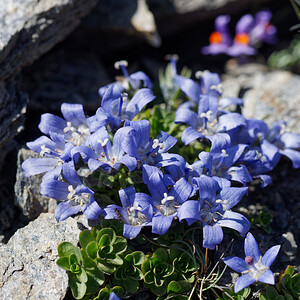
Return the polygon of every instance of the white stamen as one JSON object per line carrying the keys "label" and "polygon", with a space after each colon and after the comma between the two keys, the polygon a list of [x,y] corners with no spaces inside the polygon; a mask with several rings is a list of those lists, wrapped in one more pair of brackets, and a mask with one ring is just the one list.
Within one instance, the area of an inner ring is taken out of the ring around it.
{"label": "white stamen", "polygon": [[118,68],[119,70],[121,65],[122,65],[126,67],[128,66],[128,62],[125,60],[121,60],[116,62],[115,61],[114,68],[118,70]]}
{"label": "white stamen", "polygon": [[213,113],[211,110],[209,110],[205,113],[201,113],[200,116],[202,118],[208,118],[206,119],[210,120]]}
{"label": "white stamen", "polygon": [[137,211],[135,210],[140,211],[142,210],[142,209],[141,205],[140,207],[139,204],[135,203],[134,204],[134,205],[130,207],[129,211],[130,209],[130,212]]}
{"label": "white stamen", "polygon": [[171,201],[175,199],[174,198],[173,196],[168,196],[167,193],[164,193],[164,197],[161,201],[161,204],[164,205],[167,201]]}
{"label": "white stamen", "polygon": [[195,77],[198,79],[202,78],[204,73],[203,71],[198,71],[195,73]]}
{"label": "white stamen", "polygon": [[186,164],[186,168],[187,168],[191,171],[195,170],[194,169],[193,166],[187,163]]}
{"label": "white stamen", "polygon": [[153,142],[152,148],[155,149],[158,147],[160,147],[162,150],[163,146],[163,143],[159,143],[159,140],[158,139],[154,139]]}
{"label": "white stamen", "polygon": [[227,208],[228,200],[225,200],[217,199],[216,202],[217,203],[222,205],[224,211],[228,209]]}
{"label": "white stamen", "polygon": [[223,157],[228,157],[229,156],[226,151],[227,150],[223,149],[221,150],[222,154]]}
{"label": "white stamen", "polygon": [[223,88],[222,84],[220,83],[217,85],[212,85],[210,86],[210,90],[215,90],[219,92],[221,94],[222,94],[224,89]]}
{"label": "white stamen", "polygon": [[72,200],[72,198],[73,198],[75,194],[75,190],[72,185],[69,185],[68,188],[69,193],[67,197],[69,199],[67,200]]}
{"label": "white stamen", "polygon": [[41,146],[40,156],[44,156],[47,152],[48,154],[51,153],[51,149],[48,148],[44,145]]}
{"label": "white stamen", "polygon": [[101,145],[102,147],[106,146],[107,142],[108,144],[109,139],[107,138],[103,141],[99,139],[98,141]]}

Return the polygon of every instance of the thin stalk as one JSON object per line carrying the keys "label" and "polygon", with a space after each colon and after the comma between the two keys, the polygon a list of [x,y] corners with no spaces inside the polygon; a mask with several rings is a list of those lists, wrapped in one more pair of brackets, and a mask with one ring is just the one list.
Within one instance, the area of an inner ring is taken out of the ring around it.
{"label": "thin stalk", "polygon": [[208,257],[207,259],[208,253],[208,248],[206,248],[205,253],[205,259],[204,272],[206,275],[207,271],[207,261]]}

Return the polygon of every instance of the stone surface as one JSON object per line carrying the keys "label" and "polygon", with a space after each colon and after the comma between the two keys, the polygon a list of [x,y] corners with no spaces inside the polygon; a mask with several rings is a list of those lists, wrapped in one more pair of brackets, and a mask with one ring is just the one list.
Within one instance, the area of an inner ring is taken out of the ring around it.
{"label": "stone surface", "polygon": [[223,83],[224,91],[224,96],[242,96],[244,102],[243,115],[248,118],[264,119],[269,125],[277,121],[284,121],[288,124],[286,130],[300,134],[300,76],[291,73],[286,71],[272,71],[263,66],[256,64],[241,65],[241,67],[233,63],[229,67],[227,73],[224,77]]}
{"label": "stone surface", "polygon": [[83,104],[85,110],[95,113],[96,109],[100,106],[100,98],[97,91],[100,87],[113,81],[114,79],[109,77],[99,57],[93,53],[87,51],[79,53],[75,51],[70,47],[64,47],[64,50],[59,47],[44,56],[31,66],[24,69],[23,76],[23,88],[30,98],[29,108],[41,112],[54,112],[60,110],[60,105],[64,102],[75,103],[79,103]]}
{"label": "stone surface", "polygon": [[17,231],[7,244],[0,247],[0,299],[12,300],[13,299],[50,299],[48,300],[64,299],[68,286],[68,278],[67,273],[56,265],[56,261],[58,258],[57,247],[59,243],[66,241],[77,244],[80,231],[78,223],[75,219],[71,218],[59,223],[55,220],[54,215],[50,213],[40,215],[38,219],[29,223],[29,225]]}
{"label": "stone surface", "polygon": [[21,167],[22,163],[27,159],[37,157],[39,156],[36,153],[30,150],[24,149],[20,149],[18,153],[17,171],[16,175],[15,192],[15,200],[16,204],[20,207],[24,215],[30,219],[33,219],[37,217],[43,212],[54,212],[55,210],[57,201],[49,198],[40,194],[40,185],[42,180],[43,174],[29,177],[26,177]]}
{"label": "stone surface", "polygon": [[26,97],[20,90],[20,80],[17,75],[23,67],[30,64],[52,48],[56,44],[61,41],[79,24],[82,17],[89,13],[99,0],[88,0],[86,1],[74,0],[9,0],[2,2],[0,10],[0,112],[0,147],[17,134],[21,128],[22,124],[22,118],[27,101]]}

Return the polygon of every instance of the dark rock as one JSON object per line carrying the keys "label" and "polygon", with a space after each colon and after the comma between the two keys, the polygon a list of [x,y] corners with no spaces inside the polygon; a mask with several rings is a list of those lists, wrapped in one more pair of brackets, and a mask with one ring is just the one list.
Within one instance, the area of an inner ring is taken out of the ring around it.
{"label": "dark rock", "polygon": [[1,110],[0,117],[0,147],[19,132],[23,122],[22,118],[26,104],[27,98],[20,90],[20,79],[16,76],[23,67],[30,64],[42,55],[48,51],[56,44],[61,41],[73,30],[79,25],[80,19],[88,13],[96,4],[98,0],[88,0],[83,2],[79,0],[25,0],[27,1],[19,0],[13,1],[9,0],[2,3],[0,13],[0,106]]}
{"label": "dark rock", "polygon": [[17,172],[16,176],[15,191],[15,199],[16,203],[21,209],[24,215],[30,219],[33,219],[37,217],[43,212],[54,212],[56,207],[56,200],[49,198],[40,194],[40,185],[42,180],[43,174],[29,177],[26,177],[21,167],[22,163],[27,159],[37,157],[39,156],[36,153],[30,150],[22,149],[18,153]]}

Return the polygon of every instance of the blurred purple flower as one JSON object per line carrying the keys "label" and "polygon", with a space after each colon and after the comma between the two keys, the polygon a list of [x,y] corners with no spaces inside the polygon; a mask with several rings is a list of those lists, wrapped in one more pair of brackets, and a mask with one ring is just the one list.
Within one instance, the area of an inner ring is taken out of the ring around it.
{"label": "blurred purple flower", "polygon": [[230,21],[230,16],[226,15],[219,15],[215,20],[215,31],[210,35],[209,40],[209,45],[205,47],[202,48],[202,53],[206,55],[211,54],[211,55],[215,55],[223,53],[227,53],[226,52],[231,43],[231,38],[230,33],[228,28],[228,24]]}
{"label": "blurred purple flower", "polygon": [[234,57],[239,56],[244,54],[247,55],[252,55],[256,54],[256,50],[250,45],[250,40],[249,33],[253,27],[254,23],[254,17],[249,14],[247,14],[242,17],[241,18],[236,25],[236,34],[235,36],[233,45],[228,49],[227,54]]}
{"label": "blurred purple flower", "polygon": [[274,284],[275,282],[274,275],[269,268],[277,256],[280,249],[280,245],[273,246],[262,256],[260,252],[256,241],[252,234],[248,233],[245,239],[244,247],[245,255],[246,255],[245,259],[237,257],[227,257],[223,259],[224,263],[234,270],[243,274],[238,278],[235,284],[234,289],[235,293],[236,293],[244,288],[257,281],[269,284]]}
{"label": "blurred purple flower", "polygon": [[278,41],[276,36],[277,30],[275,26],[270,23],[271,17],[272,19],[272,14],[270,10],[265,9],[258,12],[255,17],[255,21],[254,26],[249,33],[251,46],[252,45],[254,45],[258,43],[263,42],[269,44],[274,44]]}

